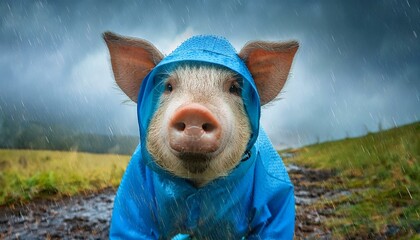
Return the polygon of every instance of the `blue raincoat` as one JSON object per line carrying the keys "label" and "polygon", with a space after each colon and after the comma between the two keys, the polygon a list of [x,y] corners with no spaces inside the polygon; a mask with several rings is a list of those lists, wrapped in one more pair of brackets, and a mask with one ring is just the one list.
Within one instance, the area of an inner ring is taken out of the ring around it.
{"label": "blue raincoat", "polygon": [[110,234],[110,239],[203,239],[292,239],[294,231],[295,211],[293,186],[289,178],[283,163],[264,131],[259,127],[260,115],[260,101],[254,81],[244,62],[240,59],[235,50],[226,39],[214,36],[197,36],[189,39],[182,44],[173,52],[162,60],[144,79],[139,93],[137,109],[141,143],[145,143],[148,127],[164,89],[162,82],[164,75],[159,73],[170,71],[180,64],[212,64],[232,70],[242,77],[242,96],[252,131],[251,138],[242,161],[228,176],[219,178],[200,188],[196,188],[187,180],[171,175],[155,163],[144,144],[140,144],[135,151],[124,175],[116,196],[112,216]]}

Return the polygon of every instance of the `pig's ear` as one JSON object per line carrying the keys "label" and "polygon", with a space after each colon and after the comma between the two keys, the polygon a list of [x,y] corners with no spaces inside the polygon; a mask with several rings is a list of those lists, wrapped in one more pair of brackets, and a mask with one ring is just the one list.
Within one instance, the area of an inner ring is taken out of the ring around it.
{"label": "pig's ear", "polygon": [[112,67],[116,82],[121,89],[132,101],[137,102],[138,92],[139,92],[141,83],[145,76],[162,60],[163,56],[159,50],[149,42],[141,39],[123,37],[110,32],[104,32],[103,37],[108,47],[110,54]]}
{"label": "pig's ear", "polygon": [[253,77],[257,87],[260,97],[261,105],[264,105],[274,99],[279,93],[283,87],[287,79],[294,56],[299,46],[298,42],[294,41],[284,42],[272,42],[254,41],[246,44],[239,53],[240,58],[245,62]]}

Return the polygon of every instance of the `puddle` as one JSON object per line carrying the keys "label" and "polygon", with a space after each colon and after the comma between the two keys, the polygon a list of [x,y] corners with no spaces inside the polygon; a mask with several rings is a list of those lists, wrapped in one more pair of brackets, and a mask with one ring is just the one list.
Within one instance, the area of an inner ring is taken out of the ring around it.
{"label": "puddle", "polygon": [[46,201],[38,203],[31,203],[25,206],[19,207],[16,209],[2,208],[0,215],[0,238],[3,239],[95,239],[103,239],[108,237],[109,225],[113,203],[113,199],[115,194],[114,190],[110,189],[96,195],[80,196],[64,199],[60,201]]}

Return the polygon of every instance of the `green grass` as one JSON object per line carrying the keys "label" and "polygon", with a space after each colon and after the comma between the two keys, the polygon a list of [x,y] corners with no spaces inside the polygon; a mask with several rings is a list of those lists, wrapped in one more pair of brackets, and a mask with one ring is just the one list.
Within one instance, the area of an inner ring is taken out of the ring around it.
{"label": "green grass", "polygon": [[[331,169],[337,171],[337,177],[323,184],[326,188],[351,190],[352,194],[333,201],[326,201],[319,203],[319,209],[328,204],[334,204],[336,218],[329,219],[328,226],[333,228],[335,238],[345,238],[345,236],[354,236],[369,237],[370,233],[383,233],[387,225],[395,225],[400,228],[394,237],[398,240],[400,237],[418,239],[419,235],[414,232],[420,228],[420,122],[377,133],[371,133],[363,137],[324,143],[308,146],[297,150],[294,157],[285,159],[285,163],[293,163],[319,169]],[[280,151],[280,154],[288,151]]]}
{"label": "green grass", "polygon": [[89,191],[97,191],[104,188],[118,186],[127,164],[129,160],[129,156],[124,155],[102,154],[94,154],[75,152],[45,151],[31,150],[0,150],[0,205],[9,204],[31,200],[40,197],[56,197],[67,196]]}

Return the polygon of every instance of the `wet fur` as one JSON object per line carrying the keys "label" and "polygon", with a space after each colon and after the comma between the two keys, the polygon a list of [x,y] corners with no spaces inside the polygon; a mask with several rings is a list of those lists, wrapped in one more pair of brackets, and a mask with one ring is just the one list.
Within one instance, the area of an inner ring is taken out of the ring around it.
{"label": "wet fur", "polygon": [[[166,170],[179,177],[189,179],[197,186],[202,186],[215,179],[220,177],[227,176],[231,170],[238,165],[249,141],[251,132],[250,124],[244,108],[242,98],[229,92],[230,83],[235,80],[237,76],[233,72],[226,69],[214,66],[194,66],[184,65],[178,67],[172,72],[167,74],[164,84],[169,81],[173,85],[174,89],[171,93],[165,93],[161,95],[159,106],[152,119],[149,128],[147,139],[147,147],[157,164]],[[167,130],[169,120],[177,108],[193,102],[201,104],[208,108],[218,119],[223,127],[221,148],[210,156],[210,160],[197,159],[196,167],[186,166],[187,163],[179,158],[170,148]]]}

